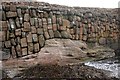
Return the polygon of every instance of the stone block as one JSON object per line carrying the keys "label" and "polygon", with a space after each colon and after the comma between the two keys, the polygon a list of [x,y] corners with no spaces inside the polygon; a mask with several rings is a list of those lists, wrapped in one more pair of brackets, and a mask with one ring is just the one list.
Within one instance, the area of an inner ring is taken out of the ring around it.
{"label": "stone block", "polygon": [[28,48],[22,48],[22,56],[24,56],[28,54],[27,49]]}
{"label": "stone block", "polygon": [[16,18],[16,22],[15,20],[16,24],[16,27],[19,28],[21,27],[20,23],[19,18]]}
{"label": "stone block", "polygon": [[31,26],[31,33],[34,33],[32,34],[37,33],[37,30],[35,26]]}
{"label": "stone block", "polygon": [[17,12],[18,16],[21,17],[22,15],[20,7],[19,9],[18,7]]}
{"label": "stone block", "polygon": [[29,14],[24,14],[24,21],[29,21],[30,19],[30,18]]}
{"label": "stone block", "polygon": [[99,44],[104,45],[106,44],[106,38],[100,38],[99,40]]}
{"label": "stone block", "polygon": [[63,26],[67,26],[66,27],[70,26],[70,22],[68,20],[64,19],[63,20]]}
{"label": "stone block", "polygon": [[43,47],[45,43],[45,39],[43,35],[40,35],[38,36],[39,40],[40,47]]}
{"label": "stone block", "polygon": [[40,43],[35,43],[34,46],[34,52],[39,52],[40,49],[39,44]]}
{"label": "stone block", "polygon": [[12,46],[11,49],[12,54],[12,58],[16,58],[17,56],[16,55],[16,51],[14,46]]}
{"label": "stone block", "polygon": [[27,47],[27,42],[26,38],[22,38],[21,41],[21,47]]}
{"label": "stone block", "polygon": [[38,18],[38,23],[40,29],[42,26],[42,19]]}
{"label": "stone block", "polygon": [[11,43],[14,47],[16,44],[16,43],[14,39],[11,39]]}
{"label": "stone block", "polygon": [[32,35],[30,31],[27,36],[27,40],[28,44],[30,42],[32,42]]}
{"label": "stone block", "polygon": [[10,11],[16,12],[17,8],[16,10],[16,5],[10,5]]}
{"label": "stone block", "polygon": [[35,21],[34,18],[30,18],[30,22],[31,26],[34,26],[35,25]]}
{"label": "stone block", "polygon": [[71,38],[71,35],[66,31],[61,31],[61,34],[62,38],[69,39]]}
{"label": "stone block", "polygon": [[0,42],[7,40],[6,39],[6,32],[4,31],[0,31]]}
{"label": "stone block", "polygon": [[20,57],[22,56],[22,51],[20,45],[17,45],[16,48],[16,52],[19,58]]}
{"label": "stone block", "polygon": [[11,42],[9,41],[5,41],[5,46],[6,48],[10,48],[11,46]]}
{"label": "stone block", "polygon": [[41,35],[40,34],[42,35],[43,33],[43,29],[41,28],[37,28],[37,34]]}
{"label": "stone block", "polygon": [[82,37],[83,41],[85,41],[87,40],[87,35],[83,35],[83,39]]}
{"label": "stone block", "polygon": [[21,40],[20,37],[17,37],[15,40],[17,44],[21,44]]}
{"label": "stone block", "polygon": [[54,31],[54,37],[57,38],[61,38],[62,37],[59,31]]}
{"label": "stone block", "polygon": [[9,33],[9,37],[11,38],[15,38],[15,34],[12,32],[13,33]]}
{"label": "stone block", "polygon": [[45,25],[47,24],[47,22],[46,18],[42,18],[42,24]]}
{"label": "stone block", "polygon": [[15,32],[16,37],[17,36],[21,36],[21,29],[16,29]]}
{"label": "stone block", "polygon": [[24,22],[24,29],[23,27],[24,31],[30,31],[30,23],[28,22]]}
{"label": "stone block", "polygon": [[2,30],[3,31],[7,31],[8,29],[7,21],[0,21],[1,26]]}
{"label": "stone block", "polygon": [[52,19],[50,18],[48,18],[48,25],[51,25],[52,23]]}
{"label": "stone block", "polygon": [[53,31],[57,31],[57,24],[53,24]]}
{"label": "stone block", "polygon": [[35,27],[38,28],[39,27],[38,18],[35,18]]}
{"label": "stone block", "polygon": [[37,34],[32,34],[32,38],[33,42],[38,42],[38,38]]}
{"label": "stone block", "polygon": [[54,16],[56,15],[52,16],[52,23],[55,24],[56,24],[56,16]]}
{"label": "stone block", "polygon": [[50,38],[54,38],[54,34],[53,30],[48,30],[48,32],[50,36]]}
{"label": "stone block", "polygon": [[8,18],[17,17],[17,13],[16,12],[12,12],[8,11],[10,12],[6,12],[6,15]]}
{"label": "stone block", "polygon": [[44,34],[46,40],[50,38],[50,37],[47,31],[45,31]]}
{"label": "stone block", "polygon": [[66,26],[59,26],[59,30],[64,31],[66,30]]}
{"label": "stone block", "polygon": [[28,52],[33,52],[33,43],[31,42],[29,43],[28,44]]}
{"label": "stone block", "polygon": [[52,25],[48,25],[48,30],[52,30],[53,26],[52,28]]}

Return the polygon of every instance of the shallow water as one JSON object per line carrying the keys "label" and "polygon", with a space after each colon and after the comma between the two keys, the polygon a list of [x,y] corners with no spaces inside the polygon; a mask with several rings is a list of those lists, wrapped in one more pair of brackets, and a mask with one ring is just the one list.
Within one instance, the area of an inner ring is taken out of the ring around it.
{"label": "shallow water", "polygon": [[120,58],[116,57],[112,58],[103,60],[97,61],[86,62],[85,65],[94,67],[98,69],[101,69],[111,71],[111,75],[109,76],[113,76],[117,78],[120,78]]}

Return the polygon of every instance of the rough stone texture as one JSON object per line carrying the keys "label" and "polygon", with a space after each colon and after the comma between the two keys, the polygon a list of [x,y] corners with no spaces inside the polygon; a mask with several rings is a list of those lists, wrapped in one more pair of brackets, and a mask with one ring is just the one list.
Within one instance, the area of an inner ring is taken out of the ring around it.
{"label": "rough stone texture", "polygon": [[32,34],[33,43],[34,42],[38,42],[38,38],[37,34]]}
{"label": "rough stone texture", "polygon": [[7,12],[6,14],[8,18],[16,17],[17,15],[17,13],[15,12]]}
{"label": "rough stone texture", "polygon": [[40,47],[43,47],[45,43],[45,40],[43,35],[40,35],[38,36],[39,40]]}
{"label": "rough stone texture", "polygon": [[22,38],[21,41],[21,47],[27,47],[27,42],[26,38]]}

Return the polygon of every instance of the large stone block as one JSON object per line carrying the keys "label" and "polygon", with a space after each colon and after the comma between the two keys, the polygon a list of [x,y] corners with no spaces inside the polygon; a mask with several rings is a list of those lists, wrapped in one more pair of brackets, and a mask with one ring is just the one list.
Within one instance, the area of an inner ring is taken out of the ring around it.
{"label": "large stone block", "polygon": [[38,18],[35,18],[35,27],[38,28],[39,27]]}
{"label": "large stone block", "polygon": [[45,43],[45,39],[43,35],[40,35],[38,36],[39,40],[40,47],[43,47]]}
{"label": "large stone block", "polygon": [[10,12],[6,12],[6,15],[8,18],[17,17],[17,13],[16,12],[12,12],[8,11]]}
{"label": "large stone block", "polygon": [[70,26],[70,22],[68,20],[64,19],[63,20],[63,26],[67,26],[66,27]]}
{"label": "large stone block", "polygon": [[46,24],[44,24],[43,26],[43,30],[45,33],[48,29],[48,28]]}
{"label": "large stone block", "polygon": [[20,23],[19,18],[16,18],[16,22],[15,20],[16,24],[16,27],[19,28],[21,27]]}
{"label": "large stone block", "polygon": [[34,42],[38,42],[38,38],[37,34],[32,34],[33,43]]}
{"label": "large stone block", "polygon": [[27,47],[27,42],[26,38],[22,38],[21,41],[21,47]]}
{"label": "large stone block", "polygon": [[38,23],[40,29],[42,26],[42,19],[38,18]]}
{"label": "large stone block", "polygon": [[18,7],[17,12],[18,16],[21,17],[22,15],[20,7],[19,9]]}
{"label": "large stone block", "polygon": [[28,48],[22,48],[22,56],[24,56],[28,54],[27,49]]}
{"label": "large stone block", "polygon": [[31,26],[34,26],[35,25],[35,21],[34,18],[30,18],[30,22]]}
{"label": "large stone block", "polygon": [[30,31],[29,34],[27,36],[27,40],[28,44],[30,42],[32,42],[32,35]]}
{"label": "large stone block", "polygon": [[48,30],[52,30],[53,26],[52,28],[52,25],[48,25]]}
{"label": "large stone block", "polygon": [[36,43],[35,45],[34,43],[34,52],[39,52],[40,49],[39,44],[40,43]]}
{"label": "large stone block", "polygon": [[99,44],[104,45],[106,44],[106,38],[100,38],[99,40]]}

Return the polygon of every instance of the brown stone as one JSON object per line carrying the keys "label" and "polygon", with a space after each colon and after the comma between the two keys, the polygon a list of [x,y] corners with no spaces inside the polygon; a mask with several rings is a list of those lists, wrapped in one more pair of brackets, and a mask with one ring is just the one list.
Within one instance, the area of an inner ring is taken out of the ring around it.
{"label": "brown stone", "polygon": [[31,33],[34,33],[32,34],[37,33],[37,31],[35,27],[36,26],[31,26]]}
{"label": "brown stone", "polygon": [[11,46],[11,42],[9,41],[5,41],[5,46],[6,48],[10,48]]}
{"label": "brown stone", "polygon": [[52,30],[52,25],[48,25],[48,30]]}
{"label": "brown stone", "polygon": [[41,29],[42,26],[42,19],[38,19],[38,24]]}
{"label": "brown stone", "polygon": [[16,29],[15,32],[16,37],[17,36],[21,36],[21,29]]}
{"label": "brown stone", "polygon": [[48,30],[48,32],[50,36],[50,38],[54,38],[54,35],[53,30]]}
{"label": "brown stone", "polygon": [[37,34],[32,34],[33,43],[34,42],[38,42],[38,39]]}
{"label": "brown stone", "polygon": [[56,16],[52,16],[52,23],[55,24],[56,24]]}
{"label": "brown stone", "polygon": [[66,30],[66,26],[59,26],[59,30],[63,31]]}
{"label": "brown stone", "polygon": [[42,21],[45,26],[47,23],[47,22],[46,18],[42,18]]}
{"label": "brown stone", "polygon": [[16,12],[16,5],[10,5],[10,11]]}
{"label": "brown stone", "polygon": [[0,31],[0,42],[7,40],[6,39],[6,35],[5,31]]}
{"label": "brown stone", "polygon": [[45,43],[45,39],[43,35],[39,35],[38,38],[39,36],[39,41],[40,47],[43,47]]}
{"label": "brown stone", "polygon": [[15,12],[6,12],[7,17],[9,18],[13,17],[17,17],[17,13]]}
{"label": "brown stone", "polygon": [[18,44],[16,47],[16,52],[19,58],[20,57],[22,56],[22,53],[20,45]]}
{"label": "brown stone", "polygon": [[7,21],[0,21],[0,23],[2,27],[2,31],[7,31],[8,30]]}
{"label": "brown stone", "polygon": [[28,43],[28,50],[29,52],[33,52],[33,43],[29,42],[31,43]]}
{"label": "brown stone", "polygon": [[30,22],[31,26],[34,26],[35,24],[34,18],[30,18]]}
{"label": "brown stone", "polygon": [[17,37],[16,39],[16,43],[19,44],[21,44],[21,40],[20,37]]}
{"label": "brown stone", "polygon": [[11,43],[14,47],[16,44],[16,43],[14,39],[11,39]]}
{"label": "brown stone", "polygon": [[43,25],[43,30],[45,33],[48,29],[47,25]]}
{"label": "brown stone", "polygon": [[25,31],[30,31],[30,23],[28,22],[24,22],[24,27]]}
{"label": "brown stone", "polygon": [[59,31],[54,31],[54,37],[57,38],[61,38],[62,37]]}
{"label": "brown stone", "polygon": [[27,36],[27,40],[28,44],[30,42],[32,42],[32,35],[30,31],[29,34]]}
{"label": "brown stone", "polygon": [[86,41],[87,39],[87,35],[83,35],[83,41]]}
{"label": "brown stone", "polygon": [[22,48],[22,56],[24,56],[28,54],[27,52],[27,48]]}
{"label": "brown stone", "polygon": [[29,21],[30,19],[30,18],[29,14],[24,14],[24,21]]}
{"label": "brown stone", "polygon": [[15,38],[15,34],[13,33],[9,33],[9,37],[11,38]]}
{"label": "brown stone", "polygon": [[27,47],[27,42],[26,38],[22,38],[21,41],[21,47]]}
{"label": "brown stone", "polygon": [[50,37],[48,33],[49,32],[44,32],[45,39],[49,39]]}
{"label": "brown stone", "polygon": [[57,24],[53,24],[53,31],[57,31]]}
{"label": "brown stone", "polygon": [[39,52],[40,49],[39,44],[40,43],[36,43],[35,45],[34,43],[34,52]]}
{"label": "brown stone", "polygon": [[16,54],[15,47],[13,45],[11,49],[12,54],[12,58],[16,58],[17,57]]}
{"label": "brown stone", "polygon": [[42,28],[38,28],[37,30],[37,34],[41,34],[42,36],[43,32],[43,29]]}
{"label": "brown stone", "polygon": [[68,20],[64,19],[63,20],[63,26],[67,26],[66,27],[70,26],[70,22]]}

